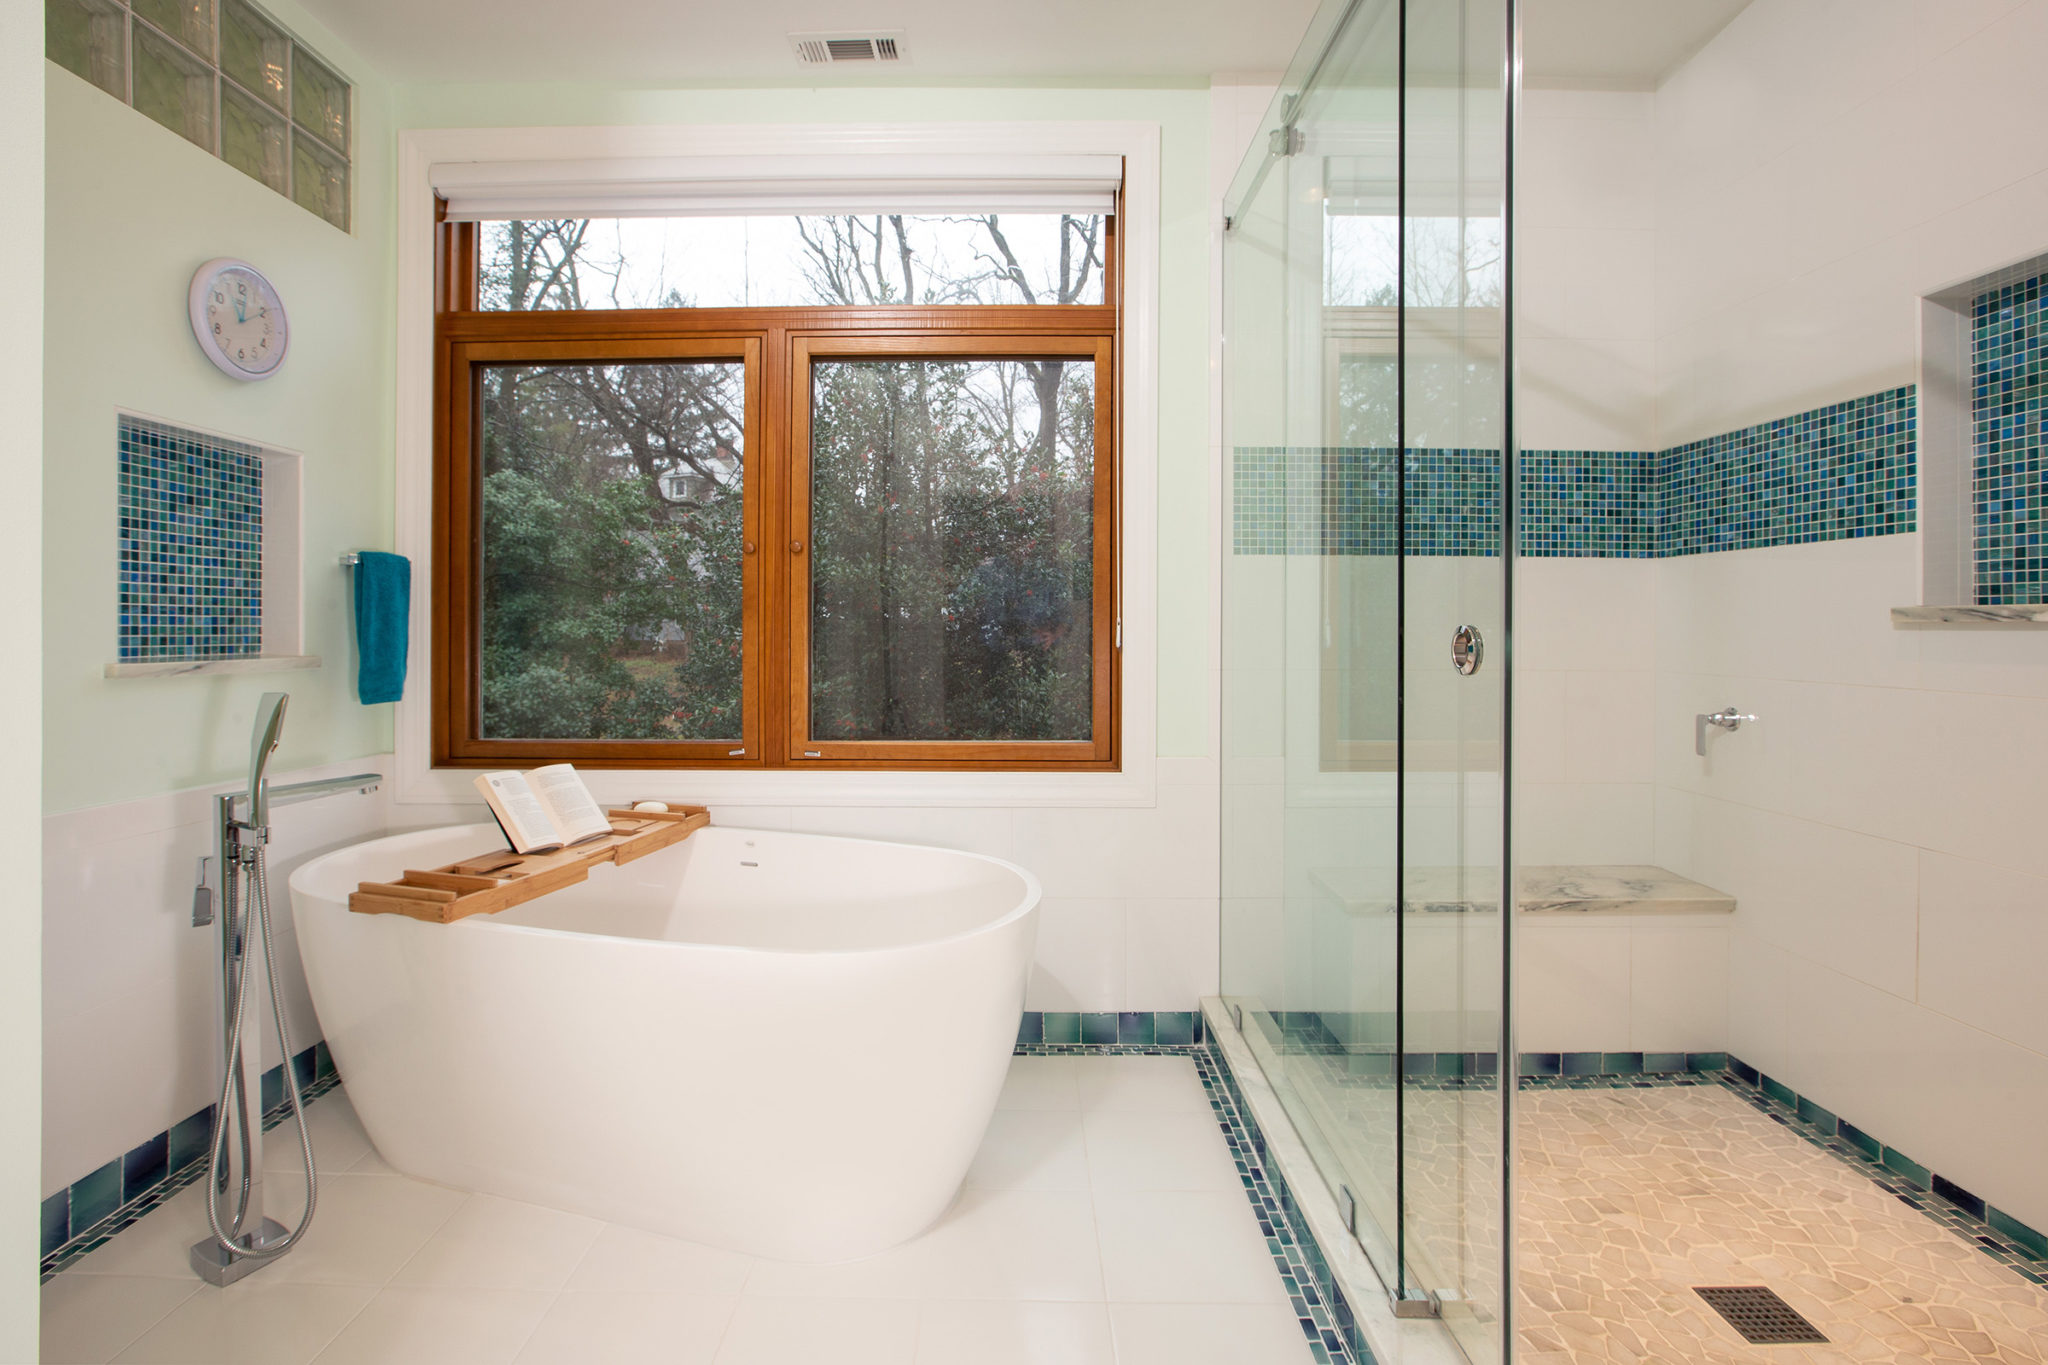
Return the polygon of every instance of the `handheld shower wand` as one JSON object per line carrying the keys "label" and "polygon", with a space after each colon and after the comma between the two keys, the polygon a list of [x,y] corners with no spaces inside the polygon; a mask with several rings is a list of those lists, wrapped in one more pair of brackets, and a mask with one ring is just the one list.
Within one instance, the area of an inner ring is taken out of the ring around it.
{"label": "handheld shower wand", "polygon": [[[282,692],[265,694],[258,705],[247,790],[216,798],[226,1042],[224,1074],[214,1114],[206,1193],[209,1237],[190,1248],[191,1262],[201,1277],[217,1285],[230,1284],[296,1246],[311,1224],[317,1201],[317,1172],[302,1096],[293,1071],[293,1052],[279,985],[266,863],[271,806],[342,792],[375,790],[382,777],[372,773],[271,789],[266,770],[280,740],[289,697]],[[263,1202],[261,1015],[266,994],[280,1049],[283,1085],[297,1127],[306,1175],[306,1204],[298,1225],[290,1230],[265,1214]],[[195,897],[195,925],[212,920],[211,898]],[[223,1209],[223,1195],[234,1189],[233,1210]]]}

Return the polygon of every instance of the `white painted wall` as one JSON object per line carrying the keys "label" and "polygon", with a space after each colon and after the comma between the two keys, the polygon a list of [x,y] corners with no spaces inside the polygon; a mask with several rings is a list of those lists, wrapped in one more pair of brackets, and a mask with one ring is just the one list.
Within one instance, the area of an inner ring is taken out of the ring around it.
{"label": "white painted wall", "polygon": [[[0,673],[0,749],[8,755],[0,799],[0,860],[12,869],[0,902],[0,1096],[0,1215],[7,1230],[0,1237],[0,1359],[30,1361],[38,1355],[36,1166],[40,1140],[39,1073],[41,1067],[40,886],[32,831],[40,812],[41,734],[41,558],[42,292],[31,284],[17,289],[0,325],[0,411],[7,412],[10,435],[2,459],[8,496],[0,518],[0,577],[10,588],[0,599],[0,635],[13,643],[13,666]],[[0,258],[12,262],[19,282],[39,280],[45,253],[43,71],[40,7],[18,4],[0,8],[0,182],[9,186],[12,209],[0,218]]]}
{"label": "white painted wall", "polygon": [[[2048,1172],[2037,1158],[2048,1119],[2048,882],[2039,854],[2048,812],[2048,633],[1895,632],[1887,608],[1917,601],[1918,534],[1662,560],[1656,565],[1658,861],[1736,894],[1728,1043],[1736,1054],[2032,1225],[2048,1227]],[[2048,44],[2048,2],[1846,3],[1758,0],[1657,92],[1656,374],[1660,443],[1667,445],[1914,381],[1917,295],[2048,249],[2048,144],[2021,132],[2048,126],[2048,93],[2036,71]],[[1763,717],[1759,726],[1712,738],[1707,761],[1692,754],[1692,714],[1734,703]]]}

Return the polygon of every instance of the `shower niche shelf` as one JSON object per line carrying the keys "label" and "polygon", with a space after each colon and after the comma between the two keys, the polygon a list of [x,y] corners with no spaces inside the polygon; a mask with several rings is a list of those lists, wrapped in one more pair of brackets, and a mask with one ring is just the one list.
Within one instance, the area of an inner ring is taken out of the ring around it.
{"label": "shower niche shelf", "polygon": [[612,833],[587,843],[545,853],[521,855],[508,849],[473,857],[435,869],[406,871],[394,882],[363,882],[348,900],[351,912],[370,914],[396,914],[443,925],[475,914],[501,911],[587,879],[592,868],[603,863],[624,864],[679,843],[710,823],[709,810],[701,806],[678,806],[667,812],[643,812],[611,807]]}
{"label": "shower niche shelf", "polygon": [[1927,605],[1891,608],[1892,625],[1899,628],[1920,629],[1936,628],[2037,629],[2048,628],[2048,604],[1988,604],[1943,606]]}

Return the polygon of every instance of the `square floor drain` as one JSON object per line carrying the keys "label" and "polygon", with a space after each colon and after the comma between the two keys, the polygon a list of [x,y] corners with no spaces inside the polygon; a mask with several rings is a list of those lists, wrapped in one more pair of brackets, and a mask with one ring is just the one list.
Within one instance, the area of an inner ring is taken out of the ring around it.
{"label": "square floor drain", "polygon": [[1695,1291],[1751,1344],[1785,1344],[1826,1343],[1828,1339],[1770,1288],[1760,1286],[1696,1287]]}

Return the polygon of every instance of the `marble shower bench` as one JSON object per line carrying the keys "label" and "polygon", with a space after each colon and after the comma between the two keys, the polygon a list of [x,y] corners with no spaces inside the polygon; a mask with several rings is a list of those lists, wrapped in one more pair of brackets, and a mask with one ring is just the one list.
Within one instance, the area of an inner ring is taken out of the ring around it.
{"label": "marble shower bench", "polygon": [[[1517,1026],[1522,1051],[1726,1051],[1729,1045],[1729,947],[1735,897],[1662,868],[1648,865],[1550,865],[1521,868],[1517,886]],[[1315,867],[1305,869],[1306,897],[1289,900],[1288,918],[1301,917],[1288,936],[1297,946],[1286,997],[1327,1015],[1369,1016],[1394,1009],[1395,926],[1401,926],[1410,1045],[1422,1050],[1475,1051],[1490,1047],[1491,1017],[1472,1005],[1498,994],[1498,884],[1494,875],[1481,870],[1428,866],[1408,869],[1407,913],[1396,917],[1391,868]]]}
{"label": "marble shower bench", "polygon": [[[1731,895],[1651,865],[1553,865],[1523,867],[1517,877],[1517,910],[1527,915],[1663,915],[1732,914],[1737,904]],[[1449,867],[1425,867],[1408,870],[1406,906],[1408,914],[1495,913],[1499,905],[1492,891],[1496,874]],[[1311,870],[1310,879],[1352,914],[1384,914],[1392,912],[1391,869],[1336,868]]]}

